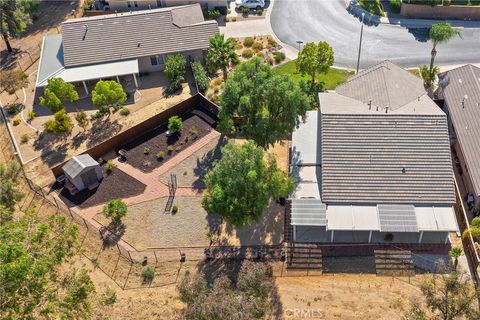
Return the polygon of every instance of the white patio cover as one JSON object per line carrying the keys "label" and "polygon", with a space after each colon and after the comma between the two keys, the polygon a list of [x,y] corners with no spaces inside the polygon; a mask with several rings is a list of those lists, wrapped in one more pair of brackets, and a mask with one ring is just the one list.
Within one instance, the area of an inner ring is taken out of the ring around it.
{"label": "white patio cover", "polygon": [[378,217],[377,207],[364,205],[359,206],[347,205],[329,205],[326,212],[327,222],[327,230],[380,230],[379,218]]}
{"label": "white patio cover", "polygon": [[449,231],[454,232],[458,231],[458,227],[456,221],[456,219],[453,207],[433,207],[415,206],[415,212],[419,231]]}

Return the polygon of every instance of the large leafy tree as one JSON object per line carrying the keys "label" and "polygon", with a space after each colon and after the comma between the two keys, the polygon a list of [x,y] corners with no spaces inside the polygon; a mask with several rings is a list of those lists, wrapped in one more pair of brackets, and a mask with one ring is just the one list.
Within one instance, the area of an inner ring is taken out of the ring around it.
{"label": "large leafy tree", "polygon": [[242,227],[254,221],[258,221],[267,207],[271,198],[278,199],[286,196],[294,189],[294,182],[292,178],[287,178],[286,174],[278,167],[274,156],[270,154],[265,157],[263,149],[250,142],[240,145],[230,142],[222,150],[222,157],[206,175],[206,183],[207,189],[202,202],[203,206],[208,212],[221,215],[231,224]]}
{"label": "large leafy tree", "polygon": [[451,26],[449,23],[438,23],[432,25],[429,31],[429,36],[432,43],[431,57],[430,66],[429,70],[432,75],[434,71],[434,62],[437,52],[436,48],[438,44],[447,42],[453,38],[457,36],[461,36],[460,30]]}
{"label": "large leafy tree", "polygon": [[229,67],[238,63],[239,61],[238,57],[235,51],[235,44],[232,38],[225,39],[223,34],[218,34],[209,38],[209,47],[206,58],[207,64],[211,69],[215,70],[221,69],[223,73],[224,80],[227,80],[228,74],[227,72]]}
{"label": "large leafy tree", "polygon": [[43,221],[34,210],[29,210],[16,221],[12,221],[0,226],[0,319],[84,319],[89,318],[91,311],[91,298],[96,289],[86,270],[61,271],[61,265],[71,259],[78,251],[77,227],[67,222],[66,217],[59,215],[52,215]]}
{"label": "large leafy tree", "polygon": [[67,101],[72,102],[79,100],[79,96],[72,83],[66,83],[63,79],[59,78],[50,78],[48,81],[44,91],[44,95],[40,99],[40,105],[41,105],[49,109],[52,113],[56,113],[65,108],[63,104]]}
{"label": "large leafy tree", "polygon": [[28,13],[25,8],[20,1],[16,0],[0,0],[0,32],[5,43],[8,51],[12,53],[13,49],[10,43],[10,38],[17,36],[20,32],[24,31],[27,26],[31,23],[31,19]]}
{"label": "large leafy tree", "polygon": [[476,305],[480,297],[479,293],[472,284],[470,277],[460,272],[456,271],[450,274],[446,272],[444,266],[440,273],[435,275],[421,284],[421,290],[425,299],[426,307],[418,302],[414,302],[405,315],[405,319],[409,320],[446,319],[444,320],[465,319],[479,319],[480,315]]}
{"label": "large leafy tree", "polygon": [[332,47],[326,42],[323,41],[318,43],[307,43],[303,49],[298,53],[298,57],[296,61],[297,70],[303,75],[307,75],[310,77],[311,89],[315,88],[316,74],[327,73],[329,69],[334,63],[334,52]]}
{"label": "large leafy tree", "polygon": [[122,85],[117,82],[113,80],[102,80],[97,82],[93,91],[92,92],[92,101],[94,105],[98,108],[101,114],[110,114],[110,108],[116,110],[120,109],[121,105],[125,103],[127,99],[127,94],[123,89]]}
{"label": "large leafy tree", "polygon": [[221,110],[219,114],[219,128],[224,131],[231,132],[237,131],[245,138],[254,140],[260,146],[265,148],[284,138],[289,136],[305,117],[306,113],[310,106],[310,100],[307,94],[288,76],[273,75],[269,66],[262,64],[260,60],[256,58],[238,65],[233,74],[227,81],[221,97]]}

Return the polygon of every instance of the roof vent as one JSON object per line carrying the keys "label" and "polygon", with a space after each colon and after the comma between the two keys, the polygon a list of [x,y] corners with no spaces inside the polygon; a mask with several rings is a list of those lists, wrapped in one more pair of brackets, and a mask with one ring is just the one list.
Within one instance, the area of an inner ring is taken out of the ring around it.
{"label": "roof vent", "polygon": [[368,104],[369,106],[369,110],[371,110],[372,101],[370,99]]}
{"label": "roof vent", "polygon": [[139,41],[137,44],[137,47],[140,47],[141,45],[141,43]]}
{"label": "roof vent", "polygon": [[460,77],[458,80],[459,83],[462,83],[462,79]]}
{"label": "roof vent", "polygon": [[405,174],[406,172],[406,170],[404,166],[402,169],[402,173]]}
{"label": "roof vent", "polygon": [[385,108],[385,113],[388,113],[388,107]]}
{"label": "roof vent", "polygon": [[86,23],[84,26],[85,30],[82,40],[85,40],[88,30],[88,26]]}

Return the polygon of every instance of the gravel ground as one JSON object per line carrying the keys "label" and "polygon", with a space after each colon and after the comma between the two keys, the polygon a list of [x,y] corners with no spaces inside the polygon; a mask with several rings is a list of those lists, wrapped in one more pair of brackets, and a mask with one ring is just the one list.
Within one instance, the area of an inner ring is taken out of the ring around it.
{"label": "gravel ground", "polygon": [[191,187],[201,189],[206,188],[204,178],[207,172],[211,169],[213,162],[217,160],[221,157],[221,153],[220,149],[227,143],[227,139],[223,137],[217,137],[205,146],[190,156],[160,178],[163,183],[168,183],[170,174],[176,174],[177,180],[177,185],[180,187]]}

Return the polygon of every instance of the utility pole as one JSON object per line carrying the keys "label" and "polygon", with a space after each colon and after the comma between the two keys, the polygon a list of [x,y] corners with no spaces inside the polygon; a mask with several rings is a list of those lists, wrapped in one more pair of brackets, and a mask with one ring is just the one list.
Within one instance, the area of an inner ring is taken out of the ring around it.
{"label": "utility pole", "polygon": [[356,70],[357,75],[359,71],[360,58],[361,54],[361,48],[362,44],[363,36],[364,20],[365,14],[363,11],[362,14],[361,28],[359,44],[358,56]]}

